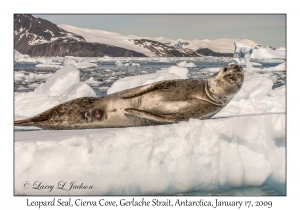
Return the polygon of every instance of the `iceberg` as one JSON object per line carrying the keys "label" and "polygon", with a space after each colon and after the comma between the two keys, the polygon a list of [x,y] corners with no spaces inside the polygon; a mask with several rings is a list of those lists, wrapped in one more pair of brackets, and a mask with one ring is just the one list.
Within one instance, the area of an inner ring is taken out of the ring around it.
{"label": "iceberg", "polygon": [[274,59],[278,58],[285,59],[286,55],[285,50],[282,49],[278,50],[269,48],[257,47],[253,47],[243,43],[238,42],[234,42],[235,46],[234,57],[239,58],[250,59]]}

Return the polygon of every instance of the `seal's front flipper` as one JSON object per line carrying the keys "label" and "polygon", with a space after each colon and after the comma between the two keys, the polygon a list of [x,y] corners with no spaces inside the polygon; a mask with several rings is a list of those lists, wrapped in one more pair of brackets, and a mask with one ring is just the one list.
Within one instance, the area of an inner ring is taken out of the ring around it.
{"label": "seal's front flipper", "polygon": [[154,83],[140,87],[135,88],[121,95],[122,100],[123,99],[127,99],[136,97],[152,91],[160,89],[168,89],[175,85],[176,81],[177,80],[171,80],[167,81],[162,81]]}
{"label": "seal's front flipper", "polygon": [[137,117],[152,120],[157,122],[166,123],[173,123],[182,121],[184,119],[181,119],[177,117],[170,115],[160,115],[156,114],[146,111],[138,109],[132,108],[126,108],[125,111],[129,114],[133,115]]}

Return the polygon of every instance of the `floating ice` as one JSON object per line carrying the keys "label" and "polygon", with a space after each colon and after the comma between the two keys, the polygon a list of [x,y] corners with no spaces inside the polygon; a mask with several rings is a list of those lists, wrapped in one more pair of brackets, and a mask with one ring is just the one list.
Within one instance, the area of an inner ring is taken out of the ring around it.
{"label": "floating ice", "polygon": [[121,62],[123,61],[119,61],[119,60],[115,62],[116,66],[126,66]]}
{"label": "floating ice", "polygon": [[53,75],[49,74],[30,74],[26,76],[22,73],[15,74],[15,77],[24,80],[24,79],[33,81],[49,77],[46,82],[40,85],[36,83],[27,86],[31,88],[37,87],[34,92],[22,93],[15,93],[15,115],[22,118],[29,117],[36,115],[50,108],[66,101],[81,97],[96,97],[95,92],[86,84],[82,82],[79,82],[79,72],[77,68],[72,65],[68,65],[57,71]]}
{"label": "floating ice", "polygon": [[15,82],[22,81],[24,80],[26,75],[24,73],[18,72],[14,72],[14,80]]}
{"label": "floating ice", "polygon": [[94,68],[96,68],[98,65],[94,63],[91,63],[87,60],[85,60],[81,62],[78,62],[76,66],[77,66],[78,69]]}
{"label": "floating ice", "polygon": [[255,71],[266,72],[270,72],[274,71],[272,72],[281,71],[286,71],[286,63],[284,62],[274,67],[270,67],[261,69],[252,69]]}
{"label": "floating ice", "polygon": [[[188,121],[170,125],[107,129],[76,130],[68,131],[47,131],[15,132],[15,194],[20,195],[138,195],[171,194],[188,192],[196,190],[208,191],[218,189],[243,186],[259,186],[267,181],[273,184],[281,184],[285,182],[285,114],[267,114],[269,115],[245,116],[221,119],[200,120],[192,119]],[[72,181],[76,181],[76,185],[82,184],[94,187],[89,190],[74,190],[66,191],[55,188],[50,192],[45,190],[22,189],[24,179],[32,183],[37,180],[43,180],[43,184],[53,184],[63,180],[68,181],[67,186]]]}
{"label": "floating ice", "polygon": [[264,47],[258,48],[254,48],[246,44],[240,43],[238,42],[234,42],[235,46],[234,56],[240,58],[251,59],[249,58],[256,59],[265,58],[269,59],[274,58],[285,58],[285,50],[279,50],[267,48],[262,48]]}
{"label": "floating ice", "polygon": [[84,82],[88,84],[91,86],[97,86],[103,82],[100,82],[93,79],[95,78],[91,77],[89,79]]}
{"label": "floating ice", "polygon": [[59,96],[59,99],[60,103],[63,103],[70,100],[77,98],[84,97],[82,96],[89,97],[96,97],[96,95],[94,91],[85,83],[81,82],[77,83],[72,86],[65,92]]}
{"label": "floating ice", "polygon": [[34,64],[37,63],[36,59],[30,58],[30,56],[26,55],[24,55],[20,53],[16,50],[14,50],[14,62],[17,63],[30,63]]}
{"label": "floating ice", "polygon": [[65,92],[67,90],[73,85],[79,82],[79,72],[77,68],[75,66],[71,65],[67,65],[62,68],[61,69],[56,71],[47,81],[35,89],[35,92],[48,94],[50,96],[58,96]]}
{"label": "floating ice", "polygon": [[39,68],[54,69],[58,69],[63,68],[59,65],[46,63],[44,64],[37,64],[36,67]]}
{"label": "floating ice", "polygon": [[141,75],[122,78],[113,83],[111,87],[108,89],[107,94],[111,94],[119,91],[145,85],[156,82],[165,80],[182,79],[187,79],[188,69],[174,66],[168,68],[157,71],[157,73]]}
{"label": "floating ice", "polygon": [[177,66],[182,67],[197,67],[194,63],[190,62],[188,63],[185,61],[181,61],[183,62],[177,63]]}
{"label": "floating ice", "polygon": [[[63,66],[73,65],[74,66],[78,68],[78,69],[82,69],[93,68],[97,67],[98,65],[94,63],[91,63],[89,59],[87,58],[78,58],[74,57],[74,58],[69,57],[67,58],[63,61]],[[77,63],[75,59],[79,60],[78,61]]]}
{"label": "floating ice", "polygon": [[63,61],[63,66],[65,66],[72,65],[76,67],[77,66],[77,62],[72,58],[68,58]]}

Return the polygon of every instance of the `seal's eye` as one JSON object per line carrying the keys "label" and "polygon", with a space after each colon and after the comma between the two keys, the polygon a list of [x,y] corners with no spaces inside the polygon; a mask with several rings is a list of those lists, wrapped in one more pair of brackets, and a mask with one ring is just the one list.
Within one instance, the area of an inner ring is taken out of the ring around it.
{"label": "seal's eye", "polygon": [[227,70],[226,66],[224,69],[224,72],[228,71]]}

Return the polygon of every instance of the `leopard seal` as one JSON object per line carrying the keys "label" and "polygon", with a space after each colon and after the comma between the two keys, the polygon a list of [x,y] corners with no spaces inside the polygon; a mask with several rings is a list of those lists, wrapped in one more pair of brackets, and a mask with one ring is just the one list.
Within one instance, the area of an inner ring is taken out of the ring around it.
{"label": "leopard seal", "polygon": [[209,119],[227,105],[234,96],[240,89],[244,80],[244,72],[242,67],[237,65],[229,65],[220,69],[221,70],[210,78],[202,80],[188,80],[180,79],[176,80],[162,81],[118,92],[100,98],[94,97],[85,97],[72,100],[56,106],[42,113],[27,119],[13,122],[15,126],[34,126],[46,129],[55,129],[59,130],[66,129],[81,129],[104,128],[155,125],[173,123],[187,120],[191,118],[202,119]]}

